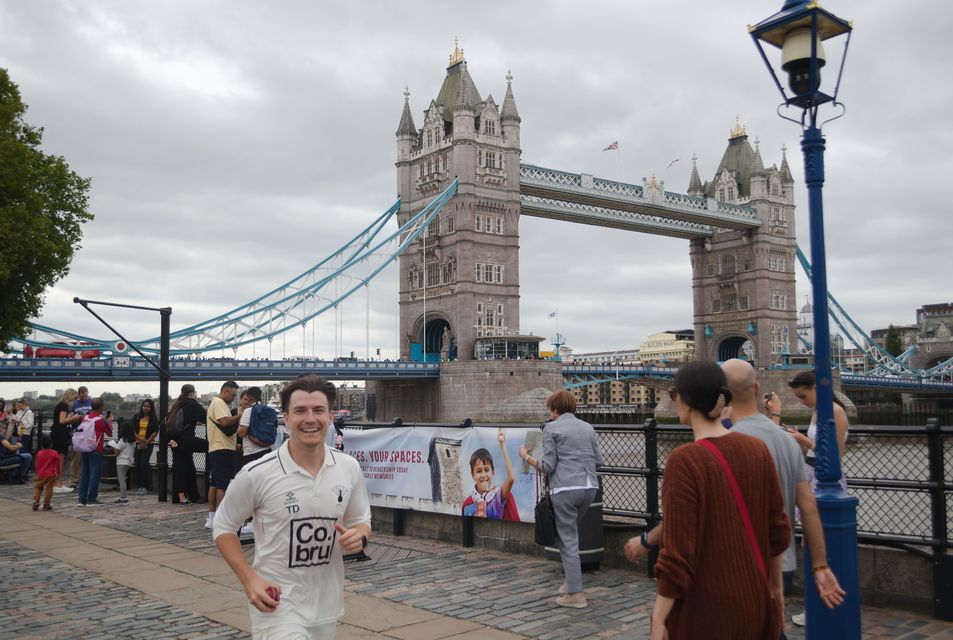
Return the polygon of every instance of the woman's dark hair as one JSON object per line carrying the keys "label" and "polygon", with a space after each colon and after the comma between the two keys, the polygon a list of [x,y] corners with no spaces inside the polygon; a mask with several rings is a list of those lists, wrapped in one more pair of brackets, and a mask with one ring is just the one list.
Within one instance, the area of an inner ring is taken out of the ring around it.
{"label": "woman's dark hair", "polygon": [[119,438],[124,441],[131,443],[136,441],[136,425],[130,421],[123,421],[119,427]]}
{"label": "woman's dark hair", "polygon": [[805,388],[814,387],[816,384],[816,377],[813,371],[806,370],[798,373],[789,383],[789,387],[793,389],[796,388]]}
{"label": "woman's dark hair", "polygon": [[142,417],[144,415],[143,408],[148,403],[150,407],[150,415],[155,415],[156,411],[155,404],[153,400],[147,398],[142,401],[140,405],[139,413],[139,417]]}
{"label": "woman's dark hair", "polygon": [[574,395],[570,392],[566,390],[559,390],[548,397],[546,405],[549,410],[556,412],[559,416],[568,413],[575,413],[577,406],[577,401]]}
{"label": "woman's dark hair", "polygon": [[175,400],[170,408],[164,425],[163,426],[168,430],[174,422],[175,418],[183,403],[195,393],[195,387],[191,384],[184,384],[181,388],[180,396]]}
{"label": "woman's dark hair", "polygon": [[685,404],[711,419],[718,418],[721,409],[731,401],[732,394],[726,387],[726,376],[719,365],[711,361],[693,361],[680,366],[674,377],[673,388]]}
{"label": "woman's dark hair", "polygon": [[280,394],[281,406],[283,412],[287,412],[289,407],[290,397],[296,391],[302,391],[306,393],[321,392],[326,396],[329,408],[333,405],[337,392],[334,384],[313,374],[303,374],[294,379],[283,388]]}

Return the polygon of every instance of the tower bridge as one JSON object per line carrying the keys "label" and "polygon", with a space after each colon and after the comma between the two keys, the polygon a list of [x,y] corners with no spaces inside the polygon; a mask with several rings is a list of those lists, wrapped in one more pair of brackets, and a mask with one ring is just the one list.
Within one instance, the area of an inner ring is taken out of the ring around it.
{"label": "tower bridge", "polygon": [[[670,192],[654,176],[635,184],[522,163],[521,121],[509,73],[502,103],[479,93],[460,50],[454,50],[437,96],[428,102],[420,127],[416,126],[407,90],[396,133],[396,165],[399,200],[346,245],[300,275],[248,303],[172,334],[173,376],[179,379],[215,378],[262,379],[292,376],[307,369],[335,378],[370,380],[384,414],[411,416],[410,406],[425,407],[418,419],[453,419],[459,411],[474,419],[511,419],[507,406],[536,404],[552,388],[613,374],[606,371],[580,371],[531,358],[508,364],[485,360],[505,343],[518,345],[515,355],[534,355],[540,339],[524,333],[520,325],[519,220],[522,215],[686,239],[692,268],[693,314],[696,357],[722,360],[743,355],[762,368],[782,367],[787,354],[797,353],[797,325],[794,270],[799,258],[795,235],[794,184],[783,147],[779,164],[767,166],[739,122],[730,132],[726,149],[711,180],[701,180],[695,157],[687,193]],[[397,260],[399,272],[399,363],[238,359],[238,349],[301,329],[366,289],[385,266]],[[154,374],[110,339],[101,339],[34,323],[34,334],[22,342],[32,348],[53,347],[64,341],[87,344],[103,353],[102,361],[0,360],[0,377],[8,379],[133,379]],[[937,361],[947,351],[936,349],[929,369],[915,369],[858,336],[854,342],[867,356],[878,384],[920,388],[927,384],[952,387],[953,358]],[[497,414],[480,406],[491,386],[500,410]],[[146,354],[158,353],[158,337],[134,343]],[[217,362],[197,357],[230,349],[235,357]],[[658,378],[667,372],[625,372],[625,376]]]}

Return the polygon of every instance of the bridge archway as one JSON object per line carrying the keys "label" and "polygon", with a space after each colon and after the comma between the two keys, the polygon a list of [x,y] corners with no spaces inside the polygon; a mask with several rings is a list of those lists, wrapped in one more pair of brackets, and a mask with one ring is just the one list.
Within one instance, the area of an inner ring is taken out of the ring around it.
{"label": "bridge archway", "polygon": [[736,358],[748,361],[755,365],[756,357],[755,347],[748,334],[729,334],[722,337],[715,348],[715,352],[716,360],[722,362],[727,360]]}
{"label": "bridge archway", "polygon": [[428,312],[425,326],[423,316],[419,317],[415,323],[411,346],[411,359],[417,361],[440,362],[442,358],[453,360],[457,358],[457,346],[452,327],[448,318],[441,313],[434,314]]}

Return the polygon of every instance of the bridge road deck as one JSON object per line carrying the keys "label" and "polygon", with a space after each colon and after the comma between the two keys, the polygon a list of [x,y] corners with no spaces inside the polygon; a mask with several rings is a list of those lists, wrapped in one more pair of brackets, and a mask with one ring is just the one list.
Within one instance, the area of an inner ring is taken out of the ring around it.
{"label": "bridge road deck", "polygon": [[[0,565],[6,609],[17,611],[0,628],[2,638],[249,638],[245,596],[203,526],[203,505],[158,504],[153,496],[130,496],[130,504],[81,509],[68,496],[56,495],[53,513],[31,511],[31,485],[0,485],[0,533],[7,561]],[[368,549],[372,561],[347,563],[346,612],[336,636],[343,640],[375,638],[481,640],[605,638],[646,638],[655,585],[638,570],[604,569],[584,575],[591,605],[586,610],[562,610],[551,603],[562,576],[558,562],[406,537],[397,538],[377,532]],[[864,639],[895,638],[953,638],[953,625],[910,613],[867,607],[863,608]],[[803,629],[788,625],[788,638],[804,638]],[[800,600],[789,599],[788,614],[802,609]],[[117,493],[104,487],[101,500],[113,500]]]}

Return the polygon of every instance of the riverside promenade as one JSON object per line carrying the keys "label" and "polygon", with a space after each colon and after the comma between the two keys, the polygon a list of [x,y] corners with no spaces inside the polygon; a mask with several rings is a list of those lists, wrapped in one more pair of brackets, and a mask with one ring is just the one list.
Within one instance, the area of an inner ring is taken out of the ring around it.
{"label": "riverside promenade", "polygon": [[[159,504],[153,495],[129,498],[129,504],[79,508],[72,496],[55,495],[53,512],[31,511],[32,486],[0,485],[0,531],[4,560],[0,565],[0,590],[4,595],[0,624],[0,639],[115,639],[119,638],[234,639],[250,637],[246,600],[241,587],[217,551],[204,524],[204,505]],[[551,603],[562,578],[559,563],[536,558],[377,533],[368,548],[369,561],[347,563],[346,610],[336,636],[342,640],[374,638],[413,640],[489,640],[606,638],[635,639],[648,638],[648,619],[654,597],[654,583],[639,569],[604,569],[584,575],[591,606],[583,610],[561,609]],[[906,612],[866,607],[862,612],[865,639],[953,639],[953,624]],[[788,638],[804,638],[803,629],[787,624]],[[104,487],[99,499],[110,502],[118,495]],[[788,613],[801,610],[801,601],[791,598]]]}

